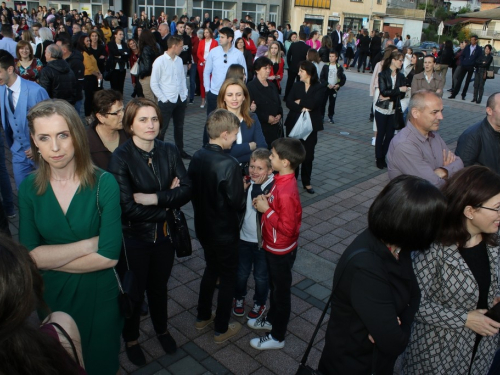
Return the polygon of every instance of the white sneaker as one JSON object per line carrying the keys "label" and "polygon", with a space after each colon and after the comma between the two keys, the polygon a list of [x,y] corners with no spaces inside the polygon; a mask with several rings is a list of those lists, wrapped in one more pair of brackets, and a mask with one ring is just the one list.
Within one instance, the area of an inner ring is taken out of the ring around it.
{"label": "white sneaker", "polygon": [[271,331],[272,329],[272,324],[266,320],[266,317],[258,317],[260,318],[253,319],[249,319],[246,325],[250,328],[258,330],[264,330]]}
{"label": "white sneaker", "polygon": [[285,341],[278,341],[273,338],[272,337],[270,333],[269,332],[266,336],[258,338],[251,339],[250,341],[250,345],[254,348],[258,350],[259,350],[282,349],[285,345]]}
{"label": "white sneaker", "polygon": [[374,146],[375,146],[376,140],[375,136],[374,138],[373,136],[372,139],[371,145]]}

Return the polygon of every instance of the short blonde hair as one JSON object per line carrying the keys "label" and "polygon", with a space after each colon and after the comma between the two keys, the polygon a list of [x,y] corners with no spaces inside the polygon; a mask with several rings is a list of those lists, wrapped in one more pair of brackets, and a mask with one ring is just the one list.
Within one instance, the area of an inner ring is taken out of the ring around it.
{"label": "short blonde hair", "polygon": [[220,108],[213,111],[208,118],[206,124],[207,131],[209,138],[213,140],[219,138],[222,133],[226,131],[228,132],[232,132],[240,128],[240,122],[237,116],[225,109]]}

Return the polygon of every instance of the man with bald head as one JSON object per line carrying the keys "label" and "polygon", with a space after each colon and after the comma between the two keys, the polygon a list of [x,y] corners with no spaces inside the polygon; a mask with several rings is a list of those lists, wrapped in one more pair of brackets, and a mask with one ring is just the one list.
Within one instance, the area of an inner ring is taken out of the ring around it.
{"label": "man with bald head", "polygon": [[486,117],[482,120],[466,129],[458,139],[456,154],[461,157],[465,166],[478,165],[486,166],[500,174],[500,92],[496,92],[489,97],[486,104]]}
{"label": "man with bald head", "polygon": [[158,30],[153,33],[155,37],[156,41],[160,46],[162,53],[166,52],[168,49],[168,40],[171,35],[169,34],[170,30],[170,28],[168,24],[167,23],[163,23],[159,25]]}
{"label": "man with bald head", "polygon": [[409,105],[409,119],[405,128],[398,133],[392,140],[388,151],[387,158],[389,178],[393,179],[402,174],[418,176],[427,180],[436,186],[442,186],[445,181],[464,166],[462,160],[451,152],[442,138],[436,133],[439,129],[440,122],[443,118],[443,103],[439,95],[434,92],[426,90],[421,90],[412,95]]}

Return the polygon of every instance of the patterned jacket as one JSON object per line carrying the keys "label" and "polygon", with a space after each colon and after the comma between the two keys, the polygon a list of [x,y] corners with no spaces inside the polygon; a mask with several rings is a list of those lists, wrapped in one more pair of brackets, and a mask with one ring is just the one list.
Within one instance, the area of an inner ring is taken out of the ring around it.
{"label": "patterned jacket", "polygon": [[[434,244],[429,251],[417,254],[414,259],[413,267],[422,293],[421,303],[413,324],[410,342],[404,355],[404,374],[467,374],[471,359],[476,336],[475,332],[465,327],[468,311],[476,310],[479,296],[478,286],[471,271],[460,254],[456,246],[446,247]],[[470,375],[482,375],[487,374],[492,362],[498,343],[498,335],[488,337],[482,337],[474,361]],[[498,276],[499,247],[487,246],[488,256],[490,261],[491,283],[488,295],[488,305],[492,307],[494,298],[499,293]]]}

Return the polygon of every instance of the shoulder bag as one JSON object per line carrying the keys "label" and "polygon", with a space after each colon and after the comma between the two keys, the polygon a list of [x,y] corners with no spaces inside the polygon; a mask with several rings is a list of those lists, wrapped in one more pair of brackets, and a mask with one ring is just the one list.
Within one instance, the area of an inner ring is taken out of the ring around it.
{"label": "shoulder bag", "polygon": [[[338,270],[339,274],[337,278],[334,277],[334,280],[330,297],[326,305],[318,322],[311,338],[308,345],[304,355],[301,360],[296,375],[323,375],[319,370],[315,370],[309,366],[306,365],[307,359],[312,348],[313,343],[323,321],[329,307],[330,307],[333,295],[336,288],[341,279],[343,273],[349,262],[358,254],[366,252],[370,252],[370,250],[365,248],[361,248],[363,249],[358,249],[348,256],[344,263],[343,268]],[[376,375],[376,363],[378,355],[375,347],[373,355],[372,364],[372,370],[371,375]]]}
{"label": "shoulder bag", "polygon": [[404,128],[405,126],[404,116],[401,103],[401,99],[398,97],[395,104],[395,125],[394,129],[396,130],[400,130]]}
{"label": "shoulder bag", "polygon": [[[119,308],[122,315],[127,319],[132,317],[134,310],[135,304],[140,301],[140,296],[139,296],[137,283],[134,272],[130,270],[126,250],[125,242],[122,235],[123,248],[127,267],[127,271],[126,271],[122,282],[115,268],[113,269],[117,282],[120,294],[118,298]],[[103,172],[99,178],[97,189],[97,208],[100,216],[101,216],[101,212],[99,204],[99,199],[100,181],[102,176],[108,172]]]}
{"label": "shoulder bag", "polygon": [[493,60],[490,67],[487,71],[486,74],[486,79],[494,79],[495,75],[495,68]]}
{"label": "shoulder bag", "polygon": [[170,238],[176,252],[177,258],[187,257],[192,255],[192,248],[191,239],[189,234],[189,230],[185,216],[183,212],[179,209],[171,209],[174,217],[174,223],[173,228],[170,229]]}

